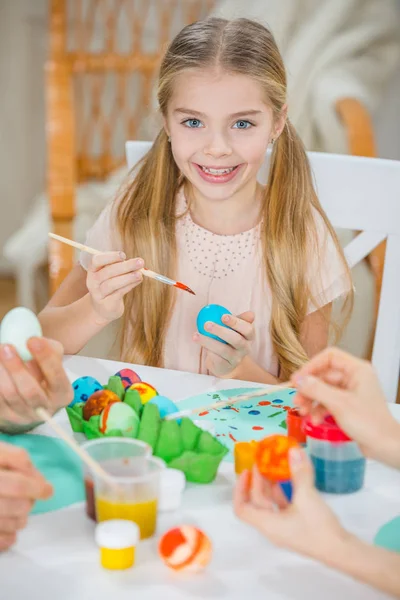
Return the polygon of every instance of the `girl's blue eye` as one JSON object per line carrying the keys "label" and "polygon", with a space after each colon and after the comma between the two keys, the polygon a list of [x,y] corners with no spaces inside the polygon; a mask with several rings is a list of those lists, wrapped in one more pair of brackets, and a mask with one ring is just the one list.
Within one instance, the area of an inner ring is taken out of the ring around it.
{"label": "girl's blue eye", "polygon": [[242,129],[247,129],[253,126],[253,124],[248,121],[244,120],[239,120],[234,124],[233,128]]}
{"label": "girl's blue eye", "polygon": [[184,125],[190,128],[199,128],[203,126],[200,120],[198,119],[189,119],[185,121],[184,120]]}

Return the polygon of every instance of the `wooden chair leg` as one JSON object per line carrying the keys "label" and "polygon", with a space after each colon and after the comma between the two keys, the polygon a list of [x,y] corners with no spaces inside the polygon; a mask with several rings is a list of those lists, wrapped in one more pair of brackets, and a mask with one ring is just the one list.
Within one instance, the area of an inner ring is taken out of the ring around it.
{"label": "wooden chair leg", "polygon": [[[65,237],[72,237],[73,222],[75,214],[76,163],[74,108],[72,84],[72,74],[67,55],[67,4],[66,0],[50,0],[50,54],[46,68],[47,114],[48,192],[52,221],[52,227],[54,232]],[[74,260],[73,250],[56,242],[52,242],[49,247],[50,285],[50,293],[53,294],[64,278],[72,268]]]}

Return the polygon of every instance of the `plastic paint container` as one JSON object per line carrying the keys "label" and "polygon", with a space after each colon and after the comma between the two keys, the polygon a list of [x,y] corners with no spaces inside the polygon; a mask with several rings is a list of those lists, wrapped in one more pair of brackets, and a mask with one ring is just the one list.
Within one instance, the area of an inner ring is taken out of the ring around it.
{"label": "plastic paint container", "polygon": [[234,457],[235,471],[236,475],[240,475],[243,471],[248,470],[252,470],[255,463],[256,457],[256,453],[258,444],[255,440],[247,442],[236,442],[234,446]]}
{"label": "plastic paint container", "polygon": [[287,429],[288,435],[296,440],[299,444],[306,445],[306,435],[304,431],[303,425],[304,417],[301,416],[297,408],[291,408],[287,414]]}
{"label": "plastic paint container", "polygon": [[315,426],[308,417],[304,423],[304,430],[307,436],[307,446],[315,471],[315,482],[317,489],[325,493],[344,494],[356,492],[362,488],[364,480],[366,461],[357,444],[346,435],[338,426],[332,416],[327,416],[321,424]]}
{"label": "plastic paint container", "polygon": [[95,540],[100,549],[100,558],[101,564],[105,569],[112,570],[123,570],[131,568],[134,564],[135,560],[135,551],[140,535],[139,528],[135,523],[125,520],[109,520],[97,525],[95,532]]}

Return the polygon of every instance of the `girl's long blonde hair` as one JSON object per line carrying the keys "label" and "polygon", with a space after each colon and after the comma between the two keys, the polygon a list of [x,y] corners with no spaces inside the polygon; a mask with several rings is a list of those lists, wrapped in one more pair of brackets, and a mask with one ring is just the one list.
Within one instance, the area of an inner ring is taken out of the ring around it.
{"label": "girl's long blonde hair", "polygon": [[[310,244],[317,239],[314,209],[319,213],[335,243],[343,262],[343,270],[351,277],[341,248],[334,231],[322,209],[314,189],[310,167],[304,146],[288,119],[283,131],[273,148],[268,182],[263,195],[261,217],[263,221],[262,239],[265,273],[272,292],[272,312],[270,330],[274,349],[278,357],[281,375],[286,377],[308,359],[300,341],[300,328],[306,317],[308,304],[312,299],[307,276],[310,256]],[[257,80],[264,90],[266,100],[277,119],[286,101],[286,75],[283,61],[271,32],[260,24],[246,19],[228,20],[211,18],[185,27],[171,43],[161,64],[158,88],[158,99],[161,113],[166,116],[176,76],[188,69],[218,68],[229,73],[243,74]],[[176,197],[180,186],[184,183],[174,160],[166,132],[162,128],[151,149],[137,166],[134,177],[118,199],[117,220],[124,249],[128,256],[141,256],[152,270],[174,277],[176,263]],[[163,347],[174,301],[174,288],[146,280],[146,286],[140,286],[127,296],[121,342],[123,358],[127,361],[163,367]]]}

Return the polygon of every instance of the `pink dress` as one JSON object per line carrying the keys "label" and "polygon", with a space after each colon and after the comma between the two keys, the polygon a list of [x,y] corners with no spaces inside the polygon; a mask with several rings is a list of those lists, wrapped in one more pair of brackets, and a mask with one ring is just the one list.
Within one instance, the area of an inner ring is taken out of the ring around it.
{"label": "pink dress", "polygon": [[[164,368],[201,373],[207,373],[205,366],[205,354],[191,339],[196,330],[196,320],[199,310],[208,303],[220,304],[236,315],[249,310],[255,313],[255,338],[252,344],[251,356],[256,362],[274,376],[278,376],[278,362],[272,347],[270,333],[271,303],[271,291],[265,275],[262,261],[259,225],[248,231],[234,235],[217,235],[195,224],[188,212],[177,221],[176,230],[178,252],[177,279],[186,284],[196,292],[195,296],[177,291],[176,303],[170,323],[164,348]],[[320,216],[316,213],[315,217],[318,231],[319,252],[310,252],[309,270],[313,295],[318,306],[323,306],[349,291],[349,284],[343,264]],[[118,238],[113,213],[113,204],[109,203],[87,234],[86,244],[102,251],[123,250],[121,242]],[[177,214],[182,214],[187,204],[182,190],[177,197]],[[81,253],[80,264],[87,269],[91,259],[90,255]],[[316,309],[310,302],[309,313]]]}

